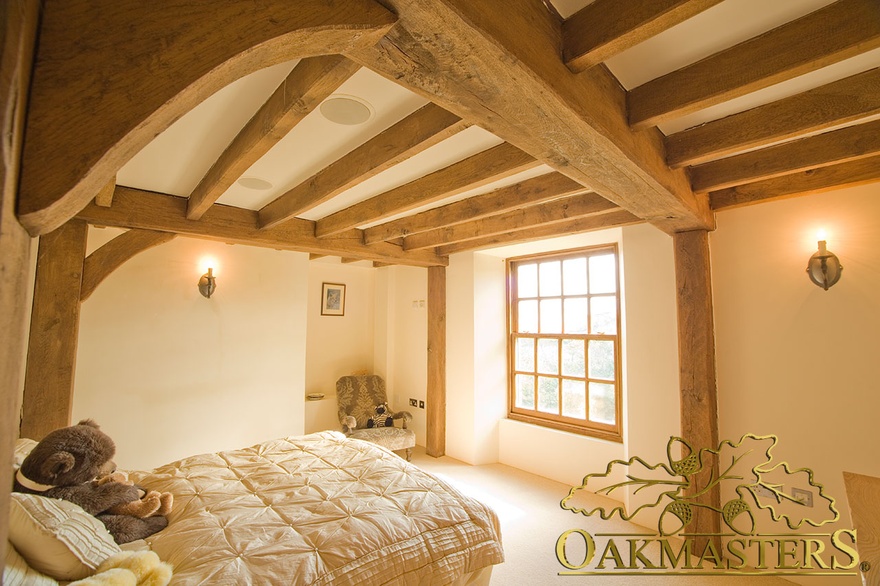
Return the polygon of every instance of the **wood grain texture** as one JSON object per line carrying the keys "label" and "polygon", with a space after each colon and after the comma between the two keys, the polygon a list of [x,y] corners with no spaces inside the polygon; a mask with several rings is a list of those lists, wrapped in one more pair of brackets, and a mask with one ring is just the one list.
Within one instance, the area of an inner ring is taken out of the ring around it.
{"label": "wood grain texture", "polygon": [[427,378],[426,401],[427,416],[426,431],[426,453],[431,456],[438,457],[445,455],[446,439],[446,356],[447,340],[446,324],[447,320],[446,301],[446,267],[428,267],[427,316]]}
{"label": "wood grain texture", "polygon": [[99,284],[120,266],[139,253],[174,239],[177,235],[173,233],[132,229],[117,236],[97,249],[86,257],[84,262],[82,284],[80,292],[80,301],[82,302],[89,298]]}
{"label": "wood grain texture", "polygon": [[[14,442],[19,437],[20,419],[20,392],[24,375],[23,368],[27,342],[27,324],[32,240],[16,218],[15,210],[28,90],[41,4],[35,0],[11,0],[0,3],[0,104],[4,105],[0,111],[0,189],[0,329],[3,341],[0,351],[0,462],[12,463]],[[0,466],[0,557],[5,558],[8,541],[9,513],[9,495],[12,484],[12,466]]]}
{"label": "wood grain texture", "polygon": [[76,216],[92,224],[160,231],[230,243],[236,243],[281,250],[291,250],[415,266],[445,266],[449,261],[428,251],[404,252],[400,246],[388,243],[380,243],[369,246],[364,245],[362,232],[358,230],[347,231],[330,238],[317,239],[314,235],[314,221],[292,219],[272,229],[260,229],[257,211],[215,204],[198,221],[186,220],[185,215],[187,198],[149,192],[123,187],[117,187],[112,208],[102,208],[91,203]]}
{"label": "wood grain texture", "polygon": [[[719,444],[714,329],[709,245],[707,231],[689,231],[673,235],[678,321],[681,436],[696,449],[707,448],[716,449]],[[694,522],[688,528],[689,533],[720,534],[720,514],[700,507],[694,507]],[[695,500],[720,510],[720,488],[716,483],[715,488]],[[716,479],[718,474],[716,460],[713,467]],[[697,492],[691,487],[691,494]]]}
{"label": "wood grain texture", "polygon": [[387,0],[386,5],[398,14],[398,24],[376,45],[348,55],[376,72],[420,94],[521,149],[547,165],[665,231],[714,227],[714,220],[705,199],[694,197],[684,173],[667,168],[660,131],[633,132],[628,125],[625,93],[604,65],[574,75],[561,60],[561,25],[556,17],[536,0],[441,0],[430,2]]}
{"label": "wood grain texture", "polygon": [[479,219],[405,237],[403,246],[405,250],[414,250],[428,248],[538,227],[547,227],[578,218],[619,209],[616,205],[596,194],[586,194],[570,196]]}
{"label": "wood grain texture", "polygon": [[694,192],[704,192],[771,178],[869,157],[880,153],[880,121],[874,121],[746,153],[692,167],[689,171]]}
{"label": "wood grain texture", "polygon": [[56,230],[42,236],[39,245],[33,307],[31,321],[22,409],[21,435],[39,441],[50,431],[70,424],[79,326],[80,294],[88,231],[88,224],[79,220],[72,220]]}
{"label": "wood grain texture", "polygon": [[844,471],[843,475],[846,494],[853,526],[857,532],[857,542],[856,546],[861,562],[869,562],[871,567],[867,572],[862,572],[862,585],[867,586],[880,586],[880,509],[877,505],[880,500],[880,478],[873,477]]}
{"label": "wood grain texture", "polygon": [[819,132],[835,126],[857,121],[880,113],[880,67],[789,97],[670,135],[666,140],[667,163],[676,168],[716,159],[752,148],[761,147],[809,133]]}
{"label": "wood grain texture", "polygon": [[874,0],[840,0],[833,4],[683,68],[646,83],[630,91],[627,97],[630,124],[636,129],[656,125],[819,69],[880,46],[880,5]]}
{"label": "wood grain texture", "polygon": [[314,175],[304,182],[263,207],[260,211],[261,226],[268,228],[315,207],[347,189],[425,150],[464,129],[468,124],[456,116],[433,104],[428,104]]}
{"label": "wood grain texture", "polygon": [[240,177],[322,102],[326,98],[358,70],[359,66],[339,55],[303,58],[236,136],[190,194],[187,215],[188,219],[197,220]]}
{"label": "wood grain texture", "polygon": [[[18,218],[34,236],[59,226],[81,209],[114,175],[119,168],[169,125],[218,90],[248,73],[295,58],[347,52],[355,47],[374,44],[395,23],[394,15],[372,0],[297,0],[257,0],[242,3],[235,0],[200,0],[157,4],[136,0],[47,0],[44,5],[27,119],[27,139],[24,147]],[[137,42],[132,42],[132,30],[137,30]]]}
{"label": "wood grain texture", "polygon": [[316,234],[319,238],[329,236],[365,224],[380,220],[492,182],[528,169],[536,167],[539,163],[532,157],[508,143],[503,143],[406,184],[388,191],[318,220],[316,224]]}
{"label": "wood grain texture", "polygon": [[532,204],[536,204],[564,196],[587,191],[583,186],[559,173],[553,172],[501,188],[483,195],[473,196],[466,199],[365,229],[364,234],[365,243],[369,244],[436,229],[445,226],[477,219]]}
{"label": "wood grain texture", "polygon": [[105,207],[112,205],[112,199],[116,184],[116,178],[114,177],[111,181],[107,183],[95,197],[95,203],[100,206]]}
{"label": "wood grain texture", "polygon": [[571,71],[580,72],[596,65],[662,32],[719,3],[722,0],[630,0],[624,3],[617,0],[595,0],[563,22],[563,59]]}
{"label": "wood grain texture", "polygon": [[773,199],[805,195],[880,181],[880,155],[783,176],[711,192],[709,196],[712,209],[718,210],[752,204]]}
{"label": "wood grain texture", "polygon": [[548,225],[521,229],[446,245],[436,247],[434,252],[444,257],[454,253],[496,246],[501,245],[534,241],[552,237],[643,223],[644,221],[628,211],[620,210],[578,218]]}

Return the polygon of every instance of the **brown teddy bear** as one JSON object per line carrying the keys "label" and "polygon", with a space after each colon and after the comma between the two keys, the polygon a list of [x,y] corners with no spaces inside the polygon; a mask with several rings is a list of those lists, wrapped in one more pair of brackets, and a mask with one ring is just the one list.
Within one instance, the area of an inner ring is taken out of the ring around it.
{"label": "brown teddy bear", "polygon": [[76,504],[102,521],[116,542],[120,544],[144,538],[166,527],[167,519],[163,515],[141,517],[136,515],[116,514],[110,511],[119,511],[118,507],[141,501],[141,490],[130,483],[116,481],[112,478],[102,481],[95,480],[114,472],[115,465],[112,459],[115,454],[115,443],[91,420],[83,420],[76,425],[52,431],[41,440],[24,460],[16,475],[13,490],[20,492],[67,500]]}

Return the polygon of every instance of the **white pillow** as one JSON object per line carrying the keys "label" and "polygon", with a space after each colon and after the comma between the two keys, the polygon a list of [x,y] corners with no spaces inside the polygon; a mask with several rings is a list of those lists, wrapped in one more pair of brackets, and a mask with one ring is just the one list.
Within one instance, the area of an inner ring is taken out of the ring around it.
{"label": "white pillow", "polygon": [[79,506],[63,500],[12,492],[10,500],[9,539],[15,548],[27,562],[29,566],[57,580],[78,580],[91,575],[101,562],[110,556],[121,551],[101,521],[86,512]]}
{"label": "white pillow", "polygon": [[26,438],[21,438],[16,440],[14,451],[14,456],[13,471],[18,470],[21,466],[22,463],[27,456],[37,444],[38,442],[34,440]]}
{"label": "white pillow", "polygon": [[27,563],[15,549],[11,543],[7,542],[6,556],[4,570],[2,576],[2,583],[6,586],[58,586],[58,582],[50,577],[44,575],[29,567]]}

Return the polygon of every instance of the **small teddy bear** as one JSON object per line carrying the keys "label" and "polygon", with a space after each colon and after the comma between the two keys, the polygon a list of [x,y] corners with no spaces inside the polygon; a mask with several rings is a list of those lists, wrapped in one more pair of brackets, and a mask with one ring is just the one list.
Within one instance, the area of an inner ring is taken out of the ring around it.
{"label": "small teddy bear", "polygon": [[[169,493],[161,493],[157,491],[147,490],[137,486],[139,493],[140,499],[116,505],[107,510],[107,513],[118,515],[128,515],[143,518],[154,516],[164,516],[171,512],[173,505],[173,495]],[[99,485],[109,482],[116,482],[128,485],[134,485],[123,472],[116,471],[95,481]]]}
{"label": "small teddy bear", "polygon": [[368,419],[367,424],[367,428],[380,427],[393,427],[394,423],[393,418],[389,413],[389,409],[386,402],[375,407],[375,414]]}

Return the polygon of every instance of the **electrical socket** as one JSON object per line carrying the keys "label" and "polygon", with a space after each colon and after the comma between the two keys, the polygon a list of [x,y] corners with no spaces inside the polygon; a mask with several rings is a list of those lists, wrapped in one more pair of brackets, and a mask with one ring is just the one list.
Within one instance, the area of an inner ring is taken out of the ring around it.
{"label": "electrical socket", "polygon": [[813,494],[811,491],[797,488],[792,488],[791,493],[792,498],[796,501],[802,504],[807,507],[813,507]]}
{"label": "electrical socket", "polygon": [[409,401],[410,406],[415,407],[417,407],[417,400],[413,398],[410,398]]}
{"label": "electrical socket", "polygon": [[422,399],[421,401],[420,399],[418,407],[424,409],[425,407],[425,403]]}
{"label": "electrical socket", "polygon": [[775,498],[776,495],[769,489],[763,486],[759,485],[755,487],[755,495],[766,498]]}

